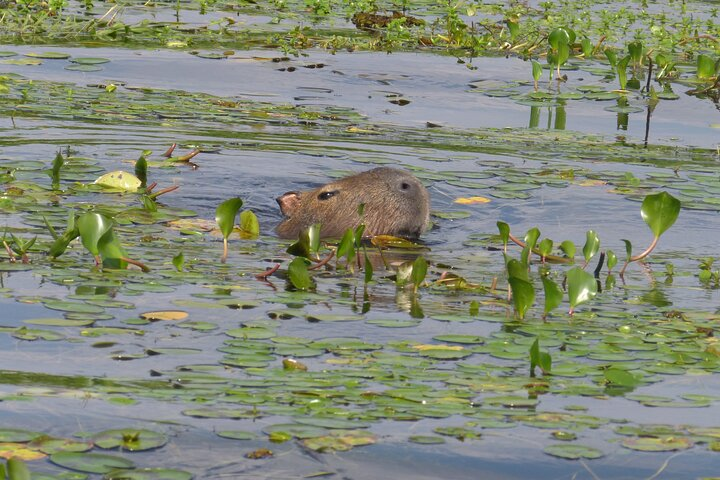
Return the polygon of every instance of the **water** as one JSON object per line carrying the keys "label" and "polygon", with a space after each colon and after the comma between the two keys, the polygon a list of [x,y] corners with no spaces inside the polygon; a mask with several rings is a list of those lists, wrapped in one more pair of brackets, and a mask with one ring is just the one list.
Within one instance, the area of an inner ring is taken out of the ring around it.
{"label": "water", "polygon": [[[688,97],[661,104],[652,115],[649,143],[674,146],[681,161],[662,156],[645,165],[635,160],[628,164],[527,143],[517,150],[498,154],[482,137],[484,128],[526,127],[530,107],[474,91],[468,85],[480,79],[500,82],[529,76],[528,64],[516,59],[477,59],[474,72],[447,58],[420,54],[320,53],[279,63],[256,59],[276,55],[267,51],[243,52],[225,60],[206,60],[183,52],[49,47],[44,50],[110,58],[101,72],[66,72],[66,61],[47,60],[37,67],[5,65],[2,70],[38,81],[67,82],[66,90],[84,91],[86,85],[116,83],[121,87],[141,87],[209,94],[228,99],[355,112],[358,129],[381,128],[379,136],[352,134],[344,118],[314,125],[282,124],[284,116],[260,116],[257,123],[202,120],[150,116],[143,122],[108,116],[105,120],[32,116],[0,119],[4,138],[0,159],[18,161],[40,160],[49,165],[58,149],[68,145],[106,170],[128,169],[144,148],[159,154],[176,141],[183,153],[198,144],[207,149],[195,159],[200,168],[151,166],[152,180],[182,188],[161,198],[168,207],[194,209],[201,218],[212,219],[217,203],[237,194],[259,215],[263,236],[256,245],[233,240],[229,266],[213,265],[221,249],[218,237],[209,237],[201,247],[161,226],[124,228],[126,241],[161,273],[154,279],[170,292],[130,291],[126,282],[145,282],[140,273],[118,277],[122,286],[110,288],[110,299],[131,302],[134,308],[107,307],[113,317],[95,325],[142,329],[142,334],[117,332],[94,338],[76,326],[56,329],[68,337],[58,341],[22,341],[0,334],[0,363],[6,371],[29,372],[27,379],[8,374],[1,392],[11,400],[18,394],[33,401],[5,401],[4,427],[36,429],[57,436],[116,427],[153,428],[169,434],[171,443],[158,452],[132,454],[138,465],[187,469],[200,478],[296,478],[328,469],[346,478],[477,478],[551,478],[642,478],[688,478],[717,473],[715,455],[702,444],[682,453],[639,453],[618,447],[612,421],[597,429],[578,429],[578,442],[605,451],[603,459],[572,462],[542,454],[551,430],[520,425],[511,429],[480,428],[482,439],[461,442],[448,436],[444,446],[407,443],[410,435],[433,435],[436,427],[464,425],[474,420],[462,413],[407,422],[387,420],[371,423],[379,443],[338,454],[319,454],[291,442],[272,445],[263,438],[243,443],[216,437],[214,431],[232,429],[253,431],[288,420],[293,415],[269,414],[258,419],[196,418],[182,411],[214,402],[235,406],[234,393],[179,379],[201,364],[230,383],[265,377],[260,368],[223,368],[226,331],[251,324],[272,330],[274,336],[319,340],[331,337],[350,337],[386,346],[381,352],[392,355],[406,354],[402,342],[428,344],[441,334],[479,335],[487,339],[516,338],[523,360],[478,353],[466,360],[469,365],[518,369],[507,375],[508,384],[527,371],[527,347],[504,321],[512,314],[501,301],[504,292],[420,293],[425,318],[412,314],[413,296],[384,281],[371,288],[371,307],[362,321],[312,322],[305,316],[361,314],[363,290],[357,276],[318,275],[318,296],[284,298],[285,280],[275,277],[262,284],[251,274],[287,257],[284,245],[272,236],[272,226],[280,219],[274,198],[285,191],[312,187],[343,172],[364,170],[381,161],[414,169],[427,179],[435,212],[467,211],[465,218],[434,218],[435,227],[425,236],[433,279],[447,266],[470,281],[486,284],[504,271],[502,253],[468,241],[470,235],[495,233],[497,220],[505,220],[518,235],[535,225],[558,242],[569,237],[580,247],[590,227],[622,258],[625,237],[640,251],[653,239],[639,217],[640,204],[610,190],[618,185],[569,183],[561,188],[545,185],[529,191],[529,198],[492,198],[495,185],[539,178],[541,169],[578,169],[578,179],[611,172],[644,179],[653,174],[669,174],[687,158],[687,147],[716,147],[718,112],[710,102]],[[715,255],[713,240],[719,234],[716,210],[683,210],[678,223],[663,236],[650,269],[631,265],[626,281],[582,311],[629,311],[660,324],[666,311],[636,299],[654,287],[669,299],[673,308],[712,313],[719,299],[717,289],[704,288],[695,277],[699,258]],[[634,393],[678,398],[689,393],[713,397],[704,408],[651,408],[626,398],[544,394],[529,412],[569,412],[566,407],[579,404],[591,415],[615,421],[621,416],[634,424],[718,425],[717,371],[695,370],[638,386]],[[5,327],[19,327],[26,319],[68,316],[33,303],[20,303],[12,297],[32,296],[65,298],[105,278],[94,272],[87,254],[83,264],[51,265],[38,255],[39,271],[3,274]],[[401,377],[374,376],[373,353],[358,351],[351,354],[335,352],[300,359],[312,372],[356,370],[362,388],[375,393],[419,382],[441,391],[452,389],[441,378],[425,380]],[[617,115],[604,109],[605,102],[582,102],[567,105],[567,129],[608,138],[620,134],[641,145],[645,130],[645,113],[631,114],[626,131],[616,131]],[[134,326],[138,313],[179,308],[190,312],[190,320],[213,322],[220,328],[208,332],[180,329],[170,321]],[[197,297],[233,287],[235,296],[259,302],[256,308],[234,310],[177,302]],[[198,284],[173,277],[167,254],[183,248],[200,272],[225,272]],[[178,382],[178,397],[133,393],[136,404],[110,400],[138,381]],[[623,318],[570,319],[559,312],[554,319],[582,338],[581,325],[616,334]],[[322,396],[323,389],[313,384],[289,389],[319,396],[306,409],[333,407],[366,414],[359,392],[347,405]],[[442,171],[498,173],[477,190],[432,177]],[[79,195],[62,199],[86,206],[94,202],[132,204],[132,196]],[[445,314],[466,315],[470,300],[481,301],[485,318],[466,322],[435,320]],[[473,399],[478,405],[501,393],[531,396],[522,383],[515,388],[478,389]],[[239,456],[258,447],[271,447],[277,454],[272,460],[250,461]],[[440,361],[418,369],[457,375],[455,361]],[[452,203],[457,197],[492,196],[489,204],[463,206]],[[411,328],[383,328],[368,321],[418,321]],[[661,282],[665,259],[679,272],[671,285]],[[152,349],[197,348],[197,353],[151,355]],[[2,218],[10,226],[26,225],[26,217],[9,211]],[[353,389],[349,375],[340,386],[330,382],[327,391]],[[557,363],[576,361],[553,346]],[[47,183],[41,171],[17,175]],[[582,82],[589,74],[570,72],[569,83]],[[573,382],[559,376],[548,380],[555,388]],[[134,245],[133,231],[155,238]],[[509,420],[523,411],[497,408]],[[524,328],[542,328],[537,314]],[[279,370],[281,355],[274,355],[269,365]],[[98,390],[101,378],[119,382]],[[427,121],[443,125],[441,130],[425,129]],[[389,102],[399,98],[411,101],[403,107]],[[266,388],[276,398],[291,393]],[[597,375],[589,375],[586,384],[599,384]],[[14,46],[18,54],[38,49]],[[456,131],[477,133],[478,137],[456,135]],[[702,161],[689,174],[708,168]],[[152,241],[166,241],[162,248],[152,248]],[[282,374],[280,383],[298,379]],[[579,364],[603,363],[583,358]],[[54,470],[43,462],[38,470]]]}

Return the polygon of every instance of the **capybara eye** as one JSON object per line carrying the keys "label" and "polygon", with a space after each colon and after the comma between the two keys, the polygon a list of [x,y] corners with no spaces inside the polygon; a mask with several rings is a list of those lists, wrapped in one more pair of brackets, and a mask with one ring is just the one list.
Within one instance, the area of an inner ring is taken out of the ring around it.
{"label": "capybara eye", "polygon": [[401,185],[401,189],[403,190],[407,190],[411,187],[410,186],[408,183],[404,182]]}
{"label": "capybara eye", "polygon": [[335,191],[324,191],[326,192],[321,192],[318,196],[319,201],[320,200],[327,200],[331,198],[337,194],[339,192]]}

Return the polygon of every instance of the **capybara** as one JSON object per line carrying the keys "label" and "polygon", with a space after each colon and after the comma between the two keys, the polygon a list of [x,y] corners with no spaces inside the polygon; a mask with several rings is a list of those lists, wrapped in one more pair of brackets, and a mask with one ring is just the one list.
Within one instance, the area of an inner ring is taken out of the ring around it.
{"label": "capybara", "polygon": [[[334,181],[311,191],[298,192],[292,191],[284,194],[276,199],[285,218],[275,229],[281,238],[295,239],[303,229],[317,223],[321,224],[321,238],[340,238],[347,229],[356,227],[361,223],[366,224],[364,236],[391,235],[415,240],[426,228],[429,221],[430,200],[428,192],[419,180],[407,171],[386,167],[380,167]],[[363,216],[358,215],[359,204],[364,204]]]}

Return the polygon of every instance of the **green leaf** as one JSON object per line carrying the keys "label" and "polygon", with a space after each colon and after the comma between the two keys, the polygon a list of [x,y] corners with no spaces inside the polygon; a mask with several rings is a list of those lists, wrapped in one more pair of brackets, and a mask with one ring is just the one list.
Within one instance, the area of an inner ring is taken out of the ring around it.
{"label": "green leaf", "polygon": [[243,204],[243,200],[237,197],[226,200],[219,205],[216,210],[216,222],[224,238],[227,239],[233,231],[236,216]]}
{"label": "green leaf", "polygon": [[610,367],[604,371],[604,376],[607,383],[614,385],[625,387],[634,387],[641,383],[640,382],[639,379],[629,372],[625,370],[618,368],[614,367]]}
{"label": "green leaf", "polygon": [[581,48],[583,52],[584,57],[587,59],[591,57],[593,46],[592,48],[592,43],[589,38],[586,37],[582,39],[581,44]]}
{"label": "green leaf", "polygon": [[418,256],[413,263],[411,276],[411,280],[414,285],[415,291],[421,285],[425,278],[427,273],[427,263],[423,256]]}
{"label": "green leaf", "polygon": [[62,153],[58,152],[53,162],[51,172],[51,180],[53,189],[58,189],[60,180],[60,171],[64,163],[64,158]]}
{"label": "green leaf", "polygon": [[525,263],[515,259],[511,259],[507,261],[506,266],[508,274],[508,278],[516,278],[524,280],[529,281],[528,265]]}
{"label": "green leaf", "polygon": [[632,250],[633,250],[631,241],[626,239],[622,239],[620,240],[624,242],[625,246],[627,261],[629,261],[632,256]]}
{"label": "green leaf", "polygon": [[80,235],[79,229],[77,228],[75,214],[74,210],[71,210],[68,215],[67,227],[63,235],[56,238],[47,253],[53,258],[56,258],[64,253],[71,242]]}
{"label": "green leaf", "polygon": [[627,67],[630,60],[629,54],[619,61],[616,66],[616,69],[621,90],[625,90],[627,83]]}
{"label": "green leaf", "polygon": [[576,252],[576,248],[575,244],[571,241],[569,240],[565,240],[559,245],[559,249],[570,259],[574,259],[575,254]]}
{"label": "green leaf", "polygon": [[542,280],[545,300],[544,303],[544,317],[551,311],[556,308],[561,304],[563,297],[563,291],[553,280],[546,276],[542,276]]}
{"label": "green leaf", "polygon": [[22,460],[14,458],[10,458],[7,462],[7,466],[8,480],[31,480],[31,475],[30,471],[27,466]]}
{"label": "green leaf", "polygon": [[349,228],[345,232],[341,240],[338,245],[336,254],[339,261],[342,257],[347,257],[347,265],[349,266],[353,260],[355,256],[355,238],[353,229]]}
{"label": "green leaf", "polygon": [[570,43],[570,36],[568,31],[564,28],[560,27],[552,30],[548,37],[548,42],[554,50],[558,50],[561,45],[566,45]]}
{"label": "green leaf", "polygon": [[240,228],[242,232],[242,237],[256,238],[259,234],[260,229],[259,224],[257,217],[252,210],[245,210],[240,213]]}
{"label": "green leaf", "polygon": [[135,164],[135,171],[134,169],[135,176],[139,179],[141,183],[140,187],[144,189],[147,185],[147,162],[146,155],[149,151],[144,151]]}
{"label": "green leaf", "polygon": [[535,293],[533,285],[529,281],[515,277],[510,277],[508,280],[511,287],[514,306],[519,318],[524,319],[526,312],[533,304],[535,297]]}
{"label": "green leaf", "polygon": [[541,352],[539,348],[539,340],[537,337],[531,346],[529,351],[530,355],[530,372],[531,376],[534,376],[535,367],[540,367],[544,375],[551,372],[552,364],[552,360],[550,354],[546,352]]}
{"label": "green leaf", "polygon": [[115,236],[114,232],[111,228],[99,239],[97,244],[98,252],[102,259],[104,267],[123,269],[127,267],[127,263],[121,259],[128,256],[126,252],[120,243],[119,239]]}
{"label": "green leaf", "polygon": [[596,232],[592,230],[588,230],[586,234],[586,241],[583,247],[583,252],[584,258],[586,263],[596,254],[600,247],[600,241],[598,236]]}
{"label": "green leaf", "polygon": [[107,173],[96,179],[94,183],[102,186],[130,192],[135,192],[141,187],[142,183],[136,176],[130,173],[119,170]]}
{"label": "green leaf", "polygon": [[643,219],[650,228],[653,234],[656,238],[660,236],[675,223],[679,215],[681,205],[680,201],[675,198],[667,192],[660,192],[660,193],[646,196],[642,204],[641,211],[641,215]]}
{"label": "green leaf", "polygon": [[178,272],[182,272],[183,270],[185,260],[183,252],[182,251],[173,257],[172,262],[173,266],[175,267]]}
{"label": "green leaf", "polygon": [[510,230],[510,228],[508,224],[504,222],[499,221],[498,220],[497,225],[502,242],[503,240],[503,245],[506,247],[509,240]]}
{"label": "green leaf", "polygon": [[567,272],[567,287],[571,312],[573,311],[576,306],[593,298],[597,293],[597,286],[595,278],[589,273],[578,267],[575,267]]}
{"label": "green leaf", "polygon": [[538,244],[538,248],[539,252],[542,257],[546,257],[551,254],[553,245],[553,241],[549,238],[545,238]]}
{"label": "green leaf", "polygon": [[607,264],[608,270],[612,270],[613,267],[617,265],[618,261],[618,259],[615,253],[611,250],[607,250],[606,254],[607,258]]}
{"label": "green leaf", "polygon": [[98,244],[100,240],[106,233],[112,229],[113,223],[112,219],[104,215],[94,212],[89,212],[78,217],[77,222],[77,226],[83,245],[96,257],[99,253]]}
{"label": "green leaf", "polygon": [[291,283],[297,290],[308,290],[312,287],[313,283],[308,270],[309,261],[304,257],[300,256],[293,259],[288,266],[288,276]]}
{"label": "green leaf", "polygon": [[533,79],[537,82],[541,78],[542,74],[542,65],[538,62],[534,60],[530,63],[532,63],[532,73]]}
{"label": "green leaf", "polygon": [[615,51],[611,48],[604,48],[604,52],[608,60],[609,64],[614,68],[617,64],[617,55]]}
{"label": "green leaf", "polygon": [[712,57],[708,55],[704,54],[699,54],[697,57],[697,78],[705,80],[709,80],[714,78],[716,74],[716,64]]}
{"label": "green leaf", "polygon": [[373,275],[373,267],[366,253],[365,255],[364,270],[364,282],[365,284],[369,283],[372,279]]}
{"label": "green leaf", "polygon": [[633,64],[640,66],[642,62],[643,48],[643,43],[639,41],[635,41],[628,44],[629,55]]}

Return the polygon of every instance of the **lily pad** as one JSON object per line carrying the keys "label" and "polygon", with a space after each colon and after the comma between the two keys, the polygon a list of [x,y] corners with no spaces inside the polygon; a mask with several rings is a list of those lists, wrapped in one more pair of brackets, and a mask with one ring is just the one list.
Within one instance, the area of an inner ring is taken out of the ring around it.
{"label": "lily pad", "polygon": [[61,452],[50,456],[50,461],[62,467],[82,472],[98,474],[105,474],[118,469],[129,469],[134,468],[134,463],[127,459],[117,456],[104,454],[92,453]]}
{"label": "lily pad", "polygon": [[574,460],[581,459],[596,459],[605,456],[603,452],[595,448],[576,444],[555,444],[545,447],[544,452],[550,455],[562,458]]}

